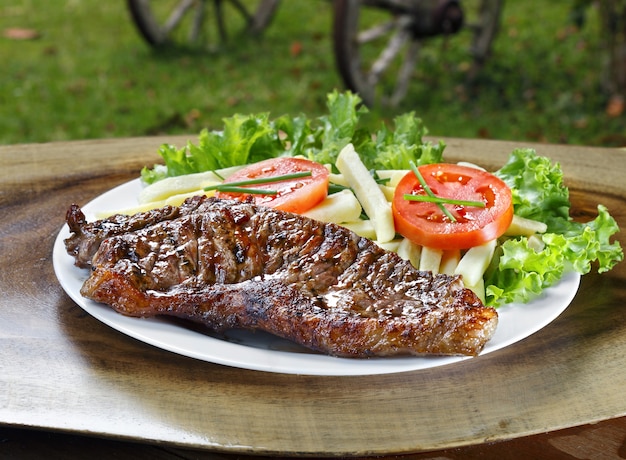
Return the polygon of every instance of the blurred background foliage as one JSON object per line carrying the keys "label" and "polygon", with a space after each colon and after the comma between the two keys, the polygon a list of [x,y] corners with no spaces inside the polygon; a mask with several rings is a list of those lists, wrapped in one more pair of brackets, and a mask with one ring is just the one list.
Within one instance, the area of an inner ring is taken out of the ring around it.
{"label": "blurred background foliage", "polygon": [[[195,53],[170,50],[155,51],[141,39],[122,0],[101,2],[78,0],[20,0],[0,4],[0,140],[1,144],[185,133],[193,137],[204,127],[221,128],[223,118],[236,113],[270,112],[272,116],[303,112],[312,117],[325,113],[326,93],[344,86],[335,67],[331,36],[332,8],[328,0],[282,1],[272,23],[260,39],[240,37],[218,52]],[[583,0],[528,0],[505,2],[501,28],[492,55],[472,89],[465,85],[468,63],[455,49],[432,53],[419,63],[409,94],[396,109],[372,109],[364,122],[377,125],[405,111],[413,111],[424,120],[432,136],[471,137],[610,146],[626,146],[626,114],[623,97],[610,88],[606,36],[599,3]]]}

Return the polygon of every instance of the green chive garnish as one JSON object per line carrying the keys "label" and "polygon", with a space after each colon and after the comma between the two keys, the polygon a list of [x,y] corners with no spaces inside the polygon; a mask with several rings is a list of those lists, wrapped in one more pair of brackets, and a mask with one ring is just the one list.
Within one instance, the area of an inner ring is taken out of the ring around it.
{"label": "green chive garnish", "polygon": [[225,180],[225,178],[215,170],[210,171],[215,175],[221,180]]}
{"label": "green chive garnish", "polygon": [[348,190],[351,188],[349,187],[333,183],[329,183],[328,190],[328,194],[332,194],[340,192],[344,190]]}
{"label": "green chive garnish", "polygon": [[279,192],[275,190],[263,189],[257,189],[245,187],[233,186],[226,184],[224,185],[220,185],[214,188],[216,191],[234,193],[252,194],[269,195],[275,195]]}
{"label": "green chive garnish", "polygon": [[[411,169],[414,173],[427,195],[433,198],[437,198],[425,181],[414,162],[410,162]],[[452,215],[448,209],[444,206],[442,202],[438,202],[437,204],[440,209],[446,216],[449,220],[453,222],[457,222],[456,218]]]}
{"label": "green chive garnish", "polygon": [[310,176],[312,175],[312,171],[302,171],[300,172],[287,174],[275,176],[253,179],[238,181],[230,182],[226,184],[221,184],[210,186],[205,187],[203,191],[209,191],[214,190],[221,191],[221,188],[225,186],[240,186],[255,185],[278,182],[280,181]]}
{"label": "green chive garnish", "polygon": [[435,196],[422,195],[404,194],[404,200],[426,202],[457,205],[464,206],[470,206],[482,208],[486,207],[485,203],[481,201],[463,200],[451,199],[447,198],[443,198]]}

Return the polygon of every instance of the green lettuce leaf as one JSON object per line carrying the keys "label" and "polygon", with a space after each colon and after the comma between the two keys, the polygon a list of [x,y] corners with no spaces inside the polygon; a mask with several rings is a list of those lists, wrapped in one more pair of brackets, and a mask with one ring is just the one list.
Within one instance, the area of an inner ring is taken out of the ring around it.
{"label": "green lettuce leaf", "polygon": [[359,151],[368,168],[381,170],[410,169],[410,163],[413,162],[417,165],[442,162],[445,145],[442,141],[437,144],[422,141],[428,131],[420,118],[416,117],[412,111],[394,118],[393,123],[394,129],[389,129],[385,124],[378,130],[374,139],[370,138],[371,148],[360,147]]}
{"label": "green lettuce leaf", "polygon": [[507,183],[512,191],[515,214],[544,222],[548,226],[546,234],[540,235],[544,248],[538,251],[526,237],[504,240],[485,275],[487,304],[494,306],[515,302],[526,303],[538,295],[546,288],[558,282],[566,271],[573,270],[581,274],[589,273],[595,263],[599,273],[606,272],[623,259],[623,252],[618,241],[611,242],[612,236],[620,230],[604,205],[598,206],[598,216],[588,223],[574,222],[570,216],[570,205],[568,191],[563,182],[563,175],[559,165],[551,163],[549,159],[538,156],[533,149],[520,149],[514,151],[506,165],[495,173]]}
{"label": "green lettuce leaf", "polygon": [[145,183],[150,183],[168,176],[176,176],[218,169],[250,163],[277,156],[283,152],[284,148],[277,131],[270,121],[267,113],[243,116],[238,114],[224,120],[223,130],[218,131],[201,130],[197,145],[190,142],[180,149],[168,144],[160,146],[159,153],[164,160],[166,169],[155,166],[152,170],[145,167],[142,171],[141,176]]}
{"label": "green lettuce leaf", "polygon": [[537,155],[534,149],[516,149],[511,154],[507,163],[498,171],[493,173],[503,180],[511,188],[515,215],[543,222],[549,226],[548,231],[555,220],[569,220],[569,193],[563,182],[563,174],[559,164],[552,164],[550,159]]}
{"label": "green lettuce leaf", "polygon": [[165,164],[143,169],[141,175],[144,182],[149,184],[169,176],[175,176],[247,164],[282,155],[303,156],[320,163],[334,165],[340,150],[349,143],[353,144],[368,169],[409,169],[411,160],[419,165],[441,161],[445,145],[441,142],[437,144],[425,143],[421,138],[428,132],[421,120],[411,113],[395,117],[393,130],[384,125],[375,134],[360,125],[362,115],[368,112],[359,96],[350,92],[335,91],[327,95],[327,114],[311,119],[301,114],[296,116],[283,115],[271,121],[268,113],[245,115],[237,114],[224,120],[223,129],[216,131],[203,130],[196,144],[189,142],[181,148],[163,144],[159,150]]}
{"label": "green lettuce leaf", "polygon": [[327,96],[327,103],[328,113],[313,120],[310,124],[309,142],[301,145],[305,148],[301,151],[292,148],[291,155],[302,155],[316,162],[334,165],[337,157],[342,148],[352,141],[357,131],[360,118],[367,110],[364,106],[360,106],[362,100],[354,93],[334,91]]}
{"label": "green lettuce leaf", "polygon": [[527,238],[505,240],[498,248],[498,252],[494,257],[492,264],[485,276],[485,287],[487,304],[495,307],[508,303],[519,302],[524,303],[539,295],[547,287],[557,282],[564,273],[565,261],[562,252],[549,245],[542,251],[537,251],[530,245]]}

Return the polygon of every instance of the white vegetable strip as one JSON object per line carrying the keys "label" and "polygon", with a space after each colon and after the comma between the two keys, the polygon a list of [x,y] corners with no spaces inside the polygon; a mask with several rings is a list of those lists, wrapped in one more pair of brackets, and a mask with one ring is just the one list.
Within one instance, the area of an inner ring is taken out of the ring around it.
{"label": "white vegetable strip", "polygon": [[392,252],[397,252],[399,246],[401,242],[398,240],[392,240],[394,241],[384,242],[374,241],[378,246],[385,250]]}
{"label": "white vegetable strip", "polygon": [[343,222],[341,225],[351,230],[360,236],[368,239],[375,240],[376,234],[373,224],[370,220],[359,220],[351,222]]}
{"label": "white vegetable strip", "polygon": [[123,209],[119,209],[114,211],[108,211],[97,213],[96,217],[99,219],[109,217],[114,214],[131,215],[141,212],[144,212],[162,207],[168,205],[175,206],[179,206],[188,198],[198,195],[214,196],[215,191],[205,191],[202,189],[194,190],[190,192],[169,196],[163,200],[139,204],[135,206]]}
{"label": "white vegetable strip", "polygon": [[444,251],[440,265],[440,272],[444,274],[450,275],[454,274],[457,267],[460,261],[461,255],[460,250],[448,250]]}
{"label": "white vegetable strip", "polygon": [[541,252],[545,247],[545,243],[540,235],[531,235],[528,239],[528,246],[533,249],[537,252]]}
{"label": "white vegetable strip", "polygon": [[495,239],[481,245],[473,247],[467,250],[461,259],[454,273],[457,274],[462,275],[465,286],[475,286],[483,276],[484,273],[492,259],[496,247],[497,241]]}
{"label": "white vegetable strip", "polygon": [[409,260],[415,268],[419,268],[422,248],[420,245],[414,243],[405,237],[400,243],[397,250],[398,255],[405,260]]}
{"label": "white vegetable strip", "polygon": [[222,182],[222,178],[226,178],[239,169],[241,169],[241,166],[238,166],[219,170],[217,173],[210,171],[166,178],[145,187],[140,193],[138,200],[140,204],[163,201],[172,196],[191,192],[202,189],[208,186],[215,185]]}
{"label": "white vegetable strip", "polygon": [[380,179],[389,179],[386,185],[395,188],[400,181],[406,174],[410,172],[409,170],[377,170],[376,173]]}
{"label": "white vegetable strip", "polygon": [[426,271],[430,271],[434,273],[439,273],[441,261],[443,254],[443,250],[432,248],[426,247],[422,247],[420,261],[419,266],[419,270]]}
{"label": "white vegetable strip", "polygon": [[472,168],[483,171],[486,171],[486,169],[480,166],[470,162],[461,161],[456,163],[458,164],[456,165]]}
{"label": "white vegetable strip", "polygon": [[349,187],[349,184],[344,175],[340,173],[339,174],[335,173],[330,173],[329,176],[329,181],[330,183],[346,187]]}
{"label": "white vegetable strip", "polygon": [[337,168],[343,174],[350,185],[368,216],[373,221],[376,232],[376,239],[383,243],[393,240],[395,236],[395,227],[391,207],[378,185],[360,159],[352,144],[348,144],[339,154],[336,163]]}
{"label": "white vegetable strip", "polygon": [[350,190],[346,189],[336,193],[329,195],[319,204],[303,214],[303,215],[316,220],[339,224],[347,222],[357,221],[360,217],[362,208],[354,193]]}
{"label": "white vegetable strip", "polygon": [[482,276],[475,285],[465,285],[466,288],[469,289],[475,293],[484,304],[485,300],[485,294],[484,279]]}
{"label": "white vegetable strip", "polygon": [[521,217],[516,215],[514,215],[511,223],[505,233],[505,235],[510,236],[529,236],[533,235],[537,233],[545,233],[547,229],[547,225],[545,223],[538,221]]}
{"label": "white vegetable strip", "polygon": [[395,189],[396,188],[378,184],[380,185],[378,185],[386,200],[391,203],[393,199],[395,193]]}

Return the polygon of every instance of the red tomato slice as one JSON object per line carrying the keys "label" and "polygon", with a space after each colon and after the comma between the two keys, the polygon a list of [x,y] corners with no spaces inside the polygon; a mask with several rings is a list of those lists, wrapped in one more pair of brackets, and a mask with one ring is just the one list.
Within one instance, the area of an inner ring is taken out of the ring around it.
{"label": "red tomato slice", "polygon": [[272,177],[301,172],[310,171],[312,175],[293,179],[288,179],[275,182],[251,185],[245,187],[257,189],[278,191],[275,195],[237,193],[233,192],[215,192],[218,198],[234,199],[242,201],[252,197],[255,203],[294,213],[304,213],[319,203],[327,196],[328,190],[329,174],[327,169],[321,164],[306,159],[286,157],[277,157],[249,165],[238,171],[225,180],[224,184],[240,181]]}
{"label": "red tomato slice", "polygon": [[419,171],[435,196],[448,199],[478,201],[485,203],[484,207],[443,204],[455,218],[456,223],[447,218],[436,203],[409,201],[404,198],[404,194],[427,195],[413,171],[409,173],[398,183],[392,205],[396,231],[413,242],[425,246],[440,249],[465,249],[483,244],[502,235],[510,225],[513,217],[513,209],[511,191],[505,183],[494,175],[475,168],[450,164],[432,164],[419,167]]}

